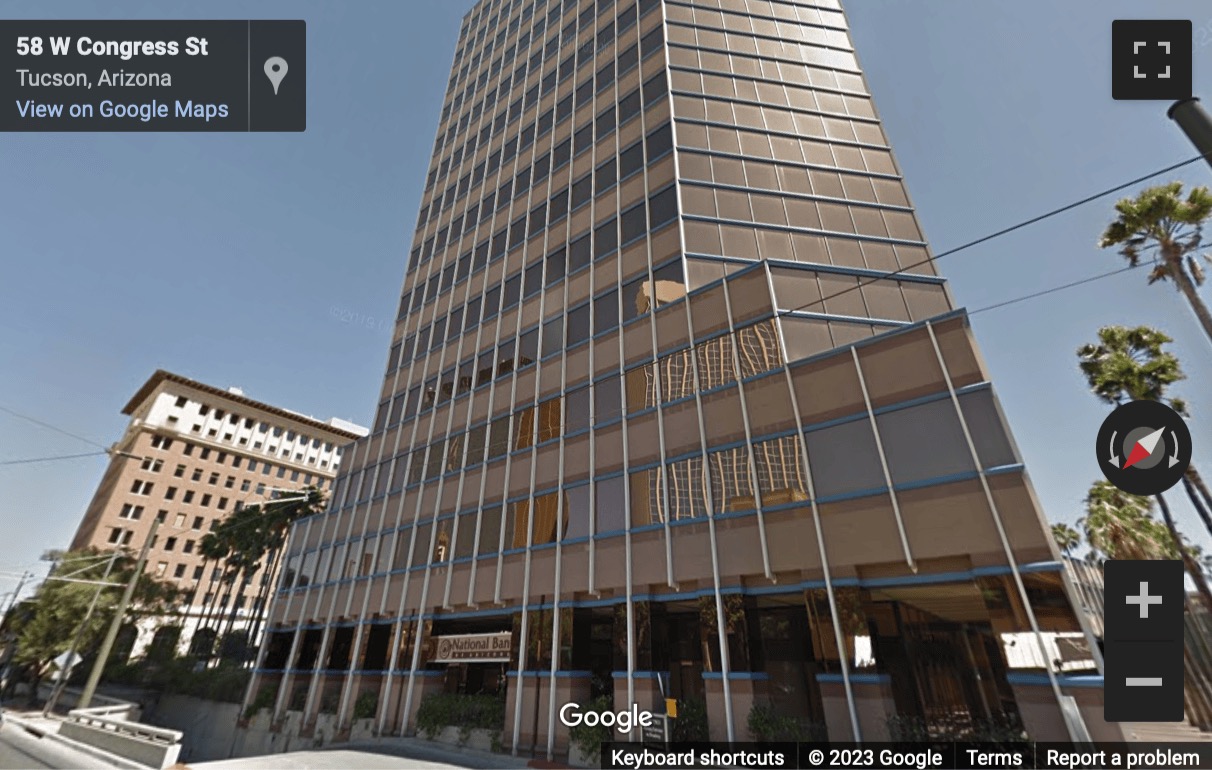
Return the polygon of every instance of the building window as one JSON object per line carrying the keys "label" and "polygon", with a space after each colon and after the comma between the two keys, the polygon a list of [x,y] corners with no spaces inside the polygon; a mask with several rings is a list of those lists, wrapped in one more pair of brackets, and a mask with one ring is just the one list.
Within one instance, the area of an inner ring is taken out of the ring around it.
{"label": "building window", "polygon": [[187,398],[183,396],[176,398],[175,407],[182,408],[186,406],[188,402]]}
{"label": "building window", "polygon": [[123,531],[121,528],[111,528],[110,537],[109,535],[108,542],[114,544],[118,543],[122,537]]}
{"label": "building window", "polygon": [[203,471],[201,468],[195,468],[191,476],[191,480],[198,483],[201,479]]}
{"label": "building window", "polygon": [[205,460],[209,458],[211,451],[209,448],[203,448],[200,453],[200,459]]}
{"label": "building window", "polygon": [[241,482],[241,486],[240,488],[242,492],[248,492],[251,485],[249,480],[246,479]]}
{"label": "building window", "polygon": [[177,465],[173,475],[178,478],[183,478],[186,468],[184,464]]}
{"label": "building window", "polygon": [[156,577],[161,578],[164,576],[167,570],[168,564],[167,562],[158,562],[155,573]]}
{"label": "building window", "polygon": [[186,442],[183,452],[184,456],[192,456],[195,444],[194,446],[191,442]]}
{"label": "building window", "polygon": [[136,480],[132,486],[131,491],[134,494],[145,496],[150,495],[153,489],[154,485],[152,482]]}
{"label": "building window", "polygon": [[130,504],[124,504],[119,515],[120,518],[132,520],[138,520],[141,518],[144,508],[143,506],[137,506]]}
{"label": "building window", "polygon": [[174,526],[177,528],[183,528],[185,524],[186,516],[184,513],[178,513],[176,517],[175,524]]}
{"label": "building window", "polygon": [[191,490],[185,492],[183,498],[183,503],[188,504],[192,502],[195,493]]}
{"label": "building window", "polygon": [[232,469],[240,469],[242,462],[242,458],[238,456],[234,456],[232,462]]}
{"label": "building window", "polygon": [[172,440],[163,436],[157,435],[152,438],[151,445],[154,449],[166,450],[170,448],[172,443]]}
{"label": "building window", "polygon": [[235,477],[233,476],[228,476],[225,481],[224,488],[230,489],[234,487]]}
{"label": "building window", "polygon": [[163,461],[159,459],[145,458],[141,466],[141,470],[152,472],[159,472],[163,466]]}
{"label": "building window", "polygon": [[193,520],[191,528],[196,531],[201,530],[204,522],[204,517],[200,516],[196,516]]}
{"label": "building window", "polygon": [[199,415],[206,416],[210,412],[210,407],[204,404],[199,406]]}
{"label": "building window", "polygon": [[218,502],[217,508],[220,510],[225,510],[228,504],[229,499],[226,497],[221,497]]}
{"label": "building window", "polygon": [[179,579],[184,578],[186,570],[186,565],[182,564],[178,564],[175,568],[174,573],[174,577]]}
{"label": "building window", "polygon": [[217,484],[221,475],[217,472],[212,472],[209,478],[207,483],[212,486]]}
{"label": "building window", "polygon": [[176,546],[177,542],[177,537],[168,537],[165,542],[164,549],[165,551],[170,552],[174,550]]}
{"label": "building window", "polygon": [[193,553],[195,542],[194,540],[186,540],[183,547],[183,552],[188,554]]}
{"label": "building window", "polygon": [[193,574],[193,578],[195,581],[199,581],[202,579],[204,572],[204,568],[200,565],[195,567]]}
{"label": "building window", "polygon": [[209,507],[212,498],[212,494],[203,494],[201,501],[201,507]]}

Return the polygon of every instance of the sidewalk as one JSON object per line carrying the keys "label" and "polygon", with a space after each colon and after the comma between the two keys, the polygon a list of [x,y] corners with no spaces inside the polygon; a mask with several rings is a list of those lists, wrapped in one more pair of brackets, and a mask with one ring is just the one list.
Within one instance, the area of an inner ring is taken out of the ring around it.
{"label": "sidewalk", "polygon": [[422,768],[426,770],[444,770],[448,768],[471,768],[475,770],[494,770],[498,768],[541,768],[545,770],[556,770],[566,765],[525,757],[517,757],[433,742],[418,738],[392,738],[379,741],[346,744],[337,748],[221,760],[178,766],[178,770],[294,770],[345,770],[352,767],[368,770],[392,770],[408,768]]}

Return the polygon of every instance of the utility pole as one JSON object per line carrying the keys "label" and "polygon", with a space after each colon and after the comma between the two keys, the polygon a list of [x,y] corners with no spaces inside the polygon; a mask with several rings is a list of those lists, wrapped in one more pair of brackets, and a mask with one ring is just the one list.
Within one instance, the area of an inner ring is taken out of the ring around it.
{"label": "utility pole", "polygon": [[25,583],[29,578],[33,577],[33,573],[24,570],[20,579],[12,594],[4,613],[0,617],[0,621],[7,617],[14,606]]}
{"label": "utility pole", "polygon": [[1199,99],[1194,97],[1177,101],[1168,110],[1166,115],[1177,123],[1198,151],[1211,166],[1212,164],[1212,119],[1199,104]]}
{"label": "utility pole", "polygon": [[[66,654],[65,660],[68,667],[61,672],[59,680],[45,706],[43,712],[44,716],[50,714],[66,686],[72,663],[72,659],[79,647],[90,620],[99,602],[102,592],[108,586],[98,586],[93,598]],[[109,576],[121,551],[115,548],[108,562],[101,580],[105,581]]]}
{"label": "utility pole", "polygon": [[141,550],[132,575],[125,589],[106,635],[99,650],[90,674],[76,706],[77,710],[87,708],[91,702],[106,663],[121,627],[126,611],[146,562],[148,553],[154,540],[161,520],[156,516]]}

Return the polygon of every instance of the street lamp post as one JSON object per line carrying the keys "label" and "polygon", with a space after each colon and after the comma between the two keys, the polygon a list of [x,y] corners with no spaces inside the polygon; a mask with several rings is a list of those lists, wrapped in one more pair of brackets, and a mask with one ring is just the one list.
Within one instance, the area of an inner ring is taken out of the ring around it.
{"label": "street lamp post", "polygon": [[[63,691],[66,687],[72,664],[72,659],[78,650],[84,634],[101,597],[101,592],[107,587],[112,587],[119,584],[111,584],[111,586],[99,585],[96,590],[89,607],[66,654],[66,668],[61,671],[59,679],[43,710],[43,715],[50,715]],[[115,549],[108,562],[101,580],[106,581],[112,571],[120,553],[120,549]]]}
{"label": "street lamp post", "polygon": [[1212,118],[1201,108],[1198,98],[1192,97],[1177,102],[1168,109],[1167,116],[1177,123],[1192,143],[1208,163],[1212,166]]}
{"label": "street lamp post", "polygon": [[87,708],[90,704],[111,651],[121,627],[127,609],[144,568],[150,548],[154,540],[161,520],[156,516],[134,567],[133,573],[125,588],[105,638],[102,643],[83,691],[75,708],[82,709]]}

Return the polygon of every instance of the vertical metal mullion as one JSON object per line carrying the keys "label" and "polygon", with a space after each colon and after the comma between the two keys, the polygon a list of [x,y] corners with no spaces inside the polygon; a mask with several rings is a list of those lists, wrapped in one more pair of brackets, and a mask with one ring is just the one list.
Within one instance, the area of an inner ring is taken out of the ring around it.
{"label": "vertical metal mullion", "polygon": [[912,553],[886,455],[884,449],[865,378],[856,348],[851,346],[851,353],[864,402],[877,452],[887,487],[892,508],[907,565],[915,574],[919,570]]}
{"label": "vertical metal mullion", "polygon": [[[931,322],[927,321],[925,325],[968,449],[983,491],[1021,602],[1030,624],[1036,645],[1045,666],[1051,688],[1062,715],[1066,730],[1074,743],[1079,742],[1079,736],[1061,706],[1064,698],[1056,673],[1050,663],[1042,632],[1032,606],[1003,521],[962,409],[954,384]],[[1091,644],[1093,650],[1097,644]]]}
{"label": "vertical metal mullion", "polygon": [[[786,343],[782,338],[782,316],[776,316],[779,321],[777,328],[781,341],[781,351],[784,373],[796,426],[796,433],[810,506],[821,565],[839,659],[848,712],[855,742],[862,743],[862,732],[857,710],[842,624],[824,537],[822,517],[819,508],[799,403],[791,372]],[[773,280],[768,271],[772,297],[776,296],[773,285]]]}

